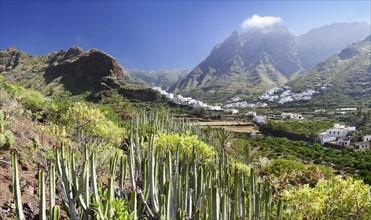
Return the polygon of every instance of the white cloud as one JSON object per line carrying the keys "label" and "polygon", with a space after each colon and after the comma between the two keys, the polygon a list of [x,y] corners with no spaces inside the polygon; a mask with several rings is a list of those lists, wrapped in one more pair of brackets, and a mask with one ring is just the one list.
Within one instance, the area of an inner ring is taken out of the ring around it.
{"label": "white cloud", "polygon": [[257,27],[258,28],[262,28],[275,25],[282,22],[282,20],[280,17],[268,16],[261,16],[254,14],[253,16],[247,19],[242,22],[241,27],[244,29]]}

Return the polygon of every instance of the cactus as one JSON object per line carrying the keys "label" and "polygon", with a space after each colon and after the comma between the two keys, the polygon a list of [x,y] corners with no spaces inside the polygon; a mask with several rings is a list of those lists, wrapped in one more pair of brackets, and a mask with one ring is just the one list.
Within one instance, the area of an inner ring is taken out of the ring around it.
{"label": "cactus", "polygon": [[13,191],[14,199],[16,210],[17,217],[18,219],[23,220],[25,219],[23,211],[23,207],[22,205],[20,187],[19,180],[19,176],[17,162],[17,157],[15,152],[12,152],[12,159],[13,177]]}
{"label": "cactus", "polygon": [[44,172],[43,170],[39,170],[38,174],[39,184],[39,189],[38,187],[39,195],[39,219],[42,220],[46,220],[46,209],[45,186]]}
{"label": "cactus", "polygon": [[[55,205],[55,195],[56,191],[55,182],[56,181],[55,176],[55,167],[53,163],[51,163],[49,167],[49,186],[50,192],[49,190],[50,204],[50,210],[52,210]],[[52,218],[52,214],[50,216],[51,220]],[[53,212],[49,212],[51,213]]]}
{"label": "cactus", "polygon": [[122,156],[120,160],[120,170],[121,168],[120,177],[120,185],[121,189],[124,189],[126,177],[127,167],[127,158],[124,156]]}
{"label": "cactus", "polygon": [[[116,173],[119,173],[119,185],[121,193],[125,185],[126,178],[131,181],[132,188],[128,210],[127,217],[135,219],[143,218],[158,219],[238,219],[242,218],[251,219],[272,219],[275,214],[271,211],[277,209],[277,219],[279,219],[282,208],[282,201],[273,201],[272,188],[267,178],[262,182],[257,177],[255,170],[251,169],[250,174],[236,168],[224,151],[215,156],[215,160],[206,164],[201,162],[201,158],[194,149],[191,155],[180,155],[182,145],[177,146],[171,150],[156,148],[154,144],[155,134],[162,133],[179,132],[202,135],[202,131],[196,127],[192,127],[185,119],[161,118],[157,115],[147,115],[136,118],[131,124],[131,130],[128,155],[120,157],[116,154],[110,157],[109,170],[108,188],[103,190],[102,182],[98,180],[96,168],[96,155],[94,151],[90,156],[86,146],[80,161],[71,149],[62,148],[55,151],[55,160],[49,166],[50,206],[50,219],[57,219],[60,214],[60,208],[55,204],[56,180],[64,202],[64,209],[72,220],[83,219],[110,219],[116,216],[115,205],[111,202],[116,199],[115,194],[115,187]],[[18,218],[24,219],[20,197],[19,180],[15,153],[12,157],[14,194]],[[39,175],[40,218],[45,220],[45,202],[44,173],[40,170]],[[205,140],[209,138],[204,135]],[[172,124],[167,123],[172,120]]]}
{"label": "cactus", "polygon": [[150,139],[148,155],[149,176],[150,187],[151,201],[152,201],[154,210],[156,213],[159,212],[159,203],[157,185],[155,169],[155,163],[156,163],[154,154],[153,143],[151,137]]}
{"label": "cactus", "polygon": [[60,218],[60,207],[57,205],[53,206],[53,207],[51,211],[51,215],[50,219],[53,220],[59,220]]}

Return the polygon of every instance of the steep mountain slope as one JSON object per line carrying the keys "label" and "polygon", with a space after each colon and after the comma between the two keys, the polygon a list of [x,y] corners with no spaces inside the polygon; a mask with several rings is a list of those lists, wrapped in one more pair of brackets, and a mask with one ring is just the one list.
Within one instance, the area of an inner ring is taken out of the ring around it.
{"label": "steep mountain slope", "polygon": [[329,85],[323,94],[318,98],[327,98],[331,98],[340,102],[343,99],[349,98],[354,99],[366,99],[371,100],[371,35],[364,40],[350,45],[339,53],[330,57],[323,62],[319,63],[310,73],[302,77],[296,79],[287,84],[295,90],[312,89],[317,87],[324,86],[325,84]]}
{"label": "steep mountain slope", "polygon": [[286,82],[311,70],[314,65],[330,55],[338,52],[343,48],[357,40],[364,39],[370,32],[370,26],[366,23],[358,23],[341,23],[326,26],[312,30],[302,36],[296,37],[285,28],[280,26],[275,26],[263,29],[252,29],[241,35],[235,32],[221,44],[217,45],[212,51],[208,57],[192,70],[188,76],[180,80],[170,88],[170,91],[183,94],[216,101],[222,100],[231,96],[241,94],[256,94],[266,89]]}
{"label": "steep mountain slope", "polygon": [[126,74],[125,73],[124,78],[127,83],[144,86],[151,87],[157,86],[167,90],[171,87],[170,86],[174,85],[180,77],[184,77],[191,71],[187,70],[165,70],[145,71],[137,69],[131,69],[133,70],[128,70]]}
{"label": "steep mountain slope", "polygon": [[235,31],[221,44],[216,46],[208,57],[191,71],[187,77],[177,82],[171,89],[171,91],[184,93],[195,96],[202,96],[206,98],[226,97],[238,93],[252,93],[261,91],[275,85],[285,83],[292,75],[304,72],[297,55],[297,43],[295,37],[284,27],[277,26],[267,29],[256,29],[240,35]]}
{"label": "steep mountain slope", "polygon": [[362,40],[370,34],[370,25],[365,22],[355,22],[351,23],[337,23],[324,26],[317,28],[311,30],[305,34],[298,37],[299,47],[299,57],[301,60],[305,69],[309,71],[317,64],[326,58],[334,54],[340,52],[344,48],[355,41]]}
{"label": "steep mountain slope", "polygon": [[82,49],[78,47],[73,47],[66,51],[62,50],[58,52],[54,52],[43,56],[33,56],[28,54],[13,47],[0,51],[0,72],[8,82],[19,84],[27,88],[35,89],[48,96],[69,94],[70,95],[83,95],[89,98],[99,98],[100,96],[109,94],[112,89],[116,90],[121,94],[130,98],[146,100],[153,100],[159,97],[156,92],[149,89],[137,89],[129,88],[122,79],[127,72],[113,57],[97,49],[92,49],[86,52]]}

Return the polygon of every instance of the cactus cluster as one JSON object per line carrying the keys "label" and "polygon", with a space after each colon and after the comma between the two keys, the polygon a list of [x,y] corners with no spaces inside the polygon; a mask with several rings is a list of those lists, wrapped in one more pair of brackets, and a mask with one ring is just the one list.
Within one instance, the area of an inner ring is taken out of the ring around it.
{"label": "cactus cluster", "polygon": [[[229,157],[224,154],[217,154],[212,162],[204,163],[194,151],[192,155],[180,155],[180,145],[175,152],[161,149],[154,144],[155,135],[163,133],[174,133],[178,132],[192,134],[203,135],[200,129],[183,120],[176,120],[171,117],[167,117],[160,119],[156,116],[143,114],[133,121],[130,127],[127,155],[121,156],[114,154],[110,158],[107,188],[97,176],[96,154],[85,147],[81,158],[82,164],[77,163],[76,154],[73,150],[63,147],[55,150],[55,159],[49,165],[49,210],[46,206],[45,185],[44,171],[39,171],[39,200],[40,219],[47,219],[47,212],[50,219],[59,219],[61,209],[56,204],[56,188],[60,192],[59,197],[63,198],[62,207],[71,219],[140,219],[144,218],[157,219],[224,219],[270,219],[279,217],[280,203],[272,199],[272,188],[268,180],[258,182],[256,173],[253,168],[248,172],[234,166]],[[20,197],[19,181],[16,155],[13,153],[13,175],[14,195],[18,219],[24,219]],[[126,210],[118,209],[116,201],[123,201],[122,204],[129,204]],[[127,187],[132,188],[128,194]]]}
{"label": "cactus cluster", "polygon": [[[20,182],[17,161],[17,156],[16,152],[12,152],[12,156],[13,178],[13,187],[14,203],[15,201],[17,219],[23,220],[26,219],[23,210],[20,188]],[[47,210],[45,190],[45,179],[43,170],[39,170],[38,176],[39,184],[38,190],[39,200],[39,220],[47,220]],[[56,220],[60,219],[60,207],[57,205],[55,205],[55,183],[52,179],[54,174],[51,170],[54,169],[52,164],[49,168],[50,168],[50,204],[49,214],[50,212],[49,220]]]}

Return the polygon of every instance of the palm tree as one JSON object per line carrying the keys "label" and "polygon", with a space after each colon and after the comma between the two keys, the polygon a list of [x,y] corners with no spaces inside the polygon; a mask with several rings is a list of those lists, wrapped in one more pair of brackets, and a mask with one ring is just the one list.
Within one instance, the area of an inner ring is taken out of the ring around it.
{"label": "palm tree", "polygon": [[234,139],[234,136],[232,132],[226,129],[222,128],[215,130],[215,137],[216,139],[219,143],[224,154],[225,149],[228,147],[230,147],[231,143]]}

